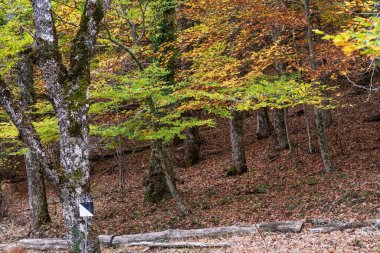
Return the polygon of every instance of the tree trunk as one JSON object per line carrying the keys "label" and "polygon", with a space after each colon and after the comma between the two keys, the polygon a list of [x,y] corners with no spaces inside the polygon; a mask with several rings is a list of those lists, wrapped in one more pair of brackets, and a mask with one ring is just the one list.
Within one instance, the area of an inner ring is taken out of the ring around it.
{"label": "tree trunk", "polygon": [[180,195],[177,189],[174,178],[173,177],[173,166],[169,155],[167,149],[164,145],[160,139],[156,144],[156,148],[159,155],[159,159],[161,160],[162,169],[165,177],[166,183],[169,189],[171,194],[177,203],[178,206],[182,214],[186,216],[190,213]]}
{"label": "tree trunk", "polygon": [[201,142],[198,127],[192,127],[185,130],[186,139],[184,141],[184,165],[187,166],[191,166],[198,163],[200,159],[200,152]]}
{"label": "tree trunk", "polygon": [[257,126],[256,135],[259,140],[262,139],[269,138],[272,133],[272,126],[270,122],[268,111],[268,108],[264,107],[266,108],[261,108],[257,110]]}
{"label": "tree trunk", "polygon": [[276,147],[274,147],[278,150],[283,150],[288,148],[289,147],[287,138],[286,131],[284,109],[275,109],[274,114],[274,125],[276,140]]}
{"label": "tree trunk", "polygon": [[297,168],[299,163],[298,158],[297,151],[295,147],[294,148],[290,138],[289,126],[288,123],[288,108],[284,108],[284,121],[286,133],[287,141],[290,152],[291,157],[293,165]]}
{"label": "tree trunk", "polygon": [[[331,173],[333,170],[332,163],[330,159],[329,151],[327,141],[324,124],[324,120],[323,118],[322,111],[315,106],[314,109],[315,119],[316,117],[317,132],[321,154],[322,159],[326,173]],[[307,38],[309,55],[310,61],[310,65],[311,69],[315,71],[316,67],[314,57],[314,52],[312,36],[312,30],[311,15],[309,6],[310,0],[303,0],[304,13],[306,18],[307,24]]]}
{"label": "tree trunk", "polygon": [[[79,203],[86,202],[91,202],[90,189],[89,183],[83,186],[78,185],[74,186],[68,182],[59,189],[59,194],[61,202],[62,202],[63,218],[66,228],[66,233],[67,239],[69,246],[70,252],[77,253],[84,252],[84,220],[79,215]],[[99,243],[97,236],[96,228],[92,225],[91,218],[88,227],[88,243],[87,252],[91,253],[96,252],[100,252],[100,248]]]}
{"label": "tree trunk", "polygon": [[308,138],[308,150],[310,154],[314,153],[315,151],[315,149],[313,143],[311,131],[311,127],[310,125],[308,113],[305,104],[303,104],[304,115],[305,119],[306,127]]}
{"label": "tree trunk", "polygon": [[41,170],[39,163],[38,164],[35,154],[34,156],[30,150],[25,156],[25,163],[27,175],[28,188],[29,204],[29,213],[31,221],[32,237],[39,238],[43,236],[42,230],[43,226],[51,222],[51,219],[48,211],[48,207],[46,195],[44,177]]}
{"label": "tree trunk", "polygon": [[19,54],[19,60],[17,66],[17,78],[20,97],[20,105],[23,110],[29,110],[31,106],[36,103],[36,98],[33,79],[33,63],[30,56],[32,49],[27,49]]}
{"label": "tree trunk", "polygon": [[314,110],[316,121],[317,129],[317,133],[320,146],[321,155],[324,166],[325,172],[330,174],[333,170],[332,163],[330,158],[328,145],[325,130],[322,113],[321,110],[315,107]]}
{"label": "tree trunk", "polygon": [[163,171],[160,158],[159,159],[159,154],[157,146],[158,145],[156,141],[153,141],[151,147],[151,153],[150,164],[148,174],[147,182],[144,199],[148,202],[153,203],[157,203],[159,202],[169,195],[170,195],[170,191],[167,185],[164,172]]}
{"label": "tree trunk", "polygon": [[[45,189],[44,177],[38,161],[35,155],[33,155],[30,150],[25,156],[25,162],[28,186],[29,208],[29,214],[31,222],[31,226],[32,236],[37,238],[42,236],[42,227],[51,221],[48,211],[48,206]],[[20,59],[17,65],[17,74],[20,99],[20,106],[22,110],[29,111],[31,106],[36,103],[36,98],[33,83],[33,64],[29,55],[32,50],[26,50],[19,54]]]}
{"label": "tree trunk", "polygon": [[246,163],[245,149],[244,142],[244,113],[239,111],[234,110],[231,112],[230,129],[231,144],[232,152],[232,167],[228,172],[230,175],[239,174],[239,175],[245,173],[248,169]]}
{"label": "tree trunk", "polygon": [[[324,124],[324,126],[328,128],[329,127],[331,126],[333,121],[332,116],[331,109],[325,109],[321,110],[321,111]],[[325,106],[325,103],[324,104]]]}

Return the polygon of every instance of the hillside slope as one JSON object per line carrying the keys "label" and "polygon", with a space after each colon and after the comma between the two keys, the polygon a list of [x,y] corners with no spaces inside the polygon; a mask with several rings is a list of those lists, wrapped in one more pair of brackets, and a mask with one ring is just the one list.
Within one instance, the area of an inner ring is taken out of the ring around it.
{"label": "hillside slope", "polygon": [[[275,152],[271,139],[257,141],[255,137],[256,120],[253,113],[246,121],[246,147],[249,172],[241,176],[226,177],[226,170],[229,166],[230,160],[229,125],[228,120],[218,120],[218,128],[201,128],[201,136],[203,140],[200,163],[190,168],[176,168],[180,190],[184,199],[192,211],[191,215],[185,218],[181,217],[173,200],[168,199],[158,204],[146,204],[143,200],[144,188],[143,184],[144,168],[149,162],[149,150],[143,152],[127,155],[126,192],[122,196],[118,191],[118,182],[117,167],[112,159],[105,160],[92,164],[93,169],[92,188],[94,195],[99,232],[103,234],[124,234],[162,230],[170,228],[193,228],[252,223],[266,221],[299,219],[304,220],[311,217],[318,217],[347,220],[360,220],[368,218],[378,218],[380,214],[380,122],[362,122],[368,116],[380,114],[378,103],[380,94],[357,92],[347,87],[342,90],[342,104],[348,105],[333,111],[334,124],[328,129],[332,155],[336,172],[330,175],[324,174],[319,153],[308,154],[306,128],[304,116],[289,117],[291,139],[295,146],[301,166],[295,168],[291,162],[289,151]],[[0,242],[10,242],[20,238],[27,237],[29,232],[26,181],[12,184],[7,197],[10,209],[9,216],[0,222]],[[46,230],[46,236],[61,236],[65,229],[61,226],[60,205],[52,188],[48,186],[50,210],[54,223]],[[174,157],[179,158],[181,154],[181,147],[173,149]],[[292,108],[289,112],[290,116],[300,108]]]}

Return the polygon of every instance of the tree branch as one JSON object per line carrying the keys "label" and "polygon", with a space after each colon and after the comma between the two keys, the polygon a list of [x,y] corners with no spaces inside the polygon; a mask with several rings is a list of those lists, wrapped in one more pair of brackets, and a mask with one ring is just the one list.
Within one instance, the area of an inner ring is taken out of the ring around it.
{"label": "tree branch", "polygon": [[58,183],[59,179],[58,175],[54,169],[53,164],[49,155],[47,151],[43,145],[41,140],[30,120],[22,111],[18,103],[15,102],[2,77],[0,75],[0,105],[2,105],[9,116],[11,120],[18,130],[23,141],[27,144],[29,148],[36,156],[46,176],[54,183]]}
{"label": "tree branch", "polygon": [[[141,63],[137,58],[130,48],[124,45],[118,41],[112,38],[112,37],[107,27],[106,29],[107,37],[104,39],[107,39],[114,44],[120,48],[126,51],[131,57],[134,60],[140,71],[143,71],[144,69],[144,68]],[[103,36],[102,38],[104,38]]]}

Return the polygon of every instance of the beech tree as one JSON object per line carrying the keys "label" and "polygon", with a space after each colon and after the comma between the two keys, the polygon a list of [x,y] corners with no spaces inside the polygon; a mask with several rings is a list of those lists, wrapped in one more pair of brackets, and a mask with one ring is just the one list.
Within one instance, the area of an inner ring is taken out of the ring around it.
{"label": "beech tree", "polygon": [[[42,170],[45,175],[56,188],[62,205],[68,243],[71,252],[79,252],[83,246],[83,222],[79,215],[79,203],[91,201],[89,162],[89,144],[88,139],[89,131],[87,115],[89,107],[88,98],[88,93],[90,82],[90,61],[93,54],[99,28],[110,1],[88,0],[84,3],[83,11],[78,30],[74,38],[70,52],[69,67],[65,66],[59,49],[56,29],[52,11],[52,6],[50,0],[32,0],[35,33],[34,37],[36,46],[38,66],[42,74],[48,96],[54,108],[58,123],[60,134],[60,165],[55,164],[37,132],[31,120],[20,107],[12,95],[4,79],[0,78],[0,103],[18,130],[22,139],[39,162]],[[99,252],[96,230],[91,229],[89,233],[89,252]]]}
{"label": "beech tree", "polygon": [[265,108],[258,109],[257,112],[257,122],[256,135],[259,140],[262,139],[268,138],[272,133],[273,129],[273,125],[272,127],[269,117],[268,108],[264,107]]}
{"label": "beech tree", "polygon": [[[29,151],[25,154],[25,162],[28,185],[29,207],[32,235],[39,238],[42,234],[41,227],[51,221],[48,210],[48,205],[46,196],[44,176],[37,158],[33,152]],[[17,78],[20,97],[20,108],[25,112],[30,112],[31,108],[36,102],[36,97],[33,80],[33,63],[31,57],[32,49],[30,48],[25,50],[19,54],[19,60],[17,64]]]}

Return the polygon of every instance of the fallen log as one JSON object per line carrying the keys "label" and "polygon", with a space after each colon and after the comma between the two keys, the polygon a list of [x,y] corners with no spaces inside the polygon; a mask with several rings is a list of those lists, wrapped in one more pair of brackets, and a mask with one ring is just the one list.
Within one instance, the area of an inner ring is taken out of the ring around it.
{"label": "fallen log", "polygon": [[67,250],[68,246],[66,240],[60,239],[51,238],[47,238],[45,239],[23,239],[17,242],[17,246],[25,248],[29,250]]}
{"label": "fallen log", "polygon": [[123,246],[128,247],[137,247],[142,246],[150,248],[218,248],[229,247],[233,246],[232,244],[228,243],[212,243],[192,242],[171,242],[167,243],[147,242],[140,242],[136,243],[131,243]]}
{"label": "fallen log", "polygon": [[133,243],[142,242],[152,242],[164,240],[183,239],[198,237],[212,237],[230,235],[241,235],[258,232],[258,230],[262,231],[281,232],[300,232],[303,225],[303,221],[290,221],[288,222],[268,222],[244,226],[230,226],[199,229],[183,230],[168,230],[164,231],[147,233],[124,235],[115,236],[105,235],[100,235],[99,237],[100,243],[105,245],[116,246]]}
{"label": "fallen log", "polygon": [[351,222],[333,221],[324,225],[312,227],[310,230],[311,233],[327,233],[335,231],[341,231],[349,229],[353,229],[367,227],[375,226],[379,224],[379,220],[366,220],[368,221],[355,222]]}
{"label": "fallen log", "polygon": [[3,251],[7,251],[15,248],[18,246],[15,244],[0,244],[0,252]]}
{"label": "fallen log", "polygon": [[264,222],[259,224],[259,230],[265,232],[280,232],[285,233],[290,232],[297,233],[301,231],[303,224],[303,222],[299,221],[294,221],[292,222]]}
{"label": "fallen log", "polygon": [[378,115],[373,115],[368,117],[363,120],[363,122],[379,122],[380,120],[380,114],[376,114]]}
{"label": "fallen log", "polygon": [[[229,235],[242,235],[252,233],[259,231],[284,232],[300,232],[303,224],[301,221],[290,221],[286,222],[267,222],[244,226],[230,226],[199,229],[183,230],[169,230],[157,232],[136,234],[116,236],[102,235],[99,236],[100,244],[111,246],[130,245],[152,247],[163,247],[167,244],[167,247],[227,247],[232,246],[227,243],[212,244],[202,243],[184,243],[180,242],[170,243],[162,243],[161,240],[180,240],[197,237],[213,237]],[[20,247],[29,250],[42,250],[40,251],[52,250],[56,251],[61,250],[68,250],[67,240],[54,238],[46,238],[44,239],[23,239],[14,244],[0,244],[0,250],[4,250],[9,247]]]}

